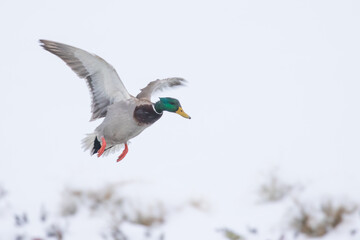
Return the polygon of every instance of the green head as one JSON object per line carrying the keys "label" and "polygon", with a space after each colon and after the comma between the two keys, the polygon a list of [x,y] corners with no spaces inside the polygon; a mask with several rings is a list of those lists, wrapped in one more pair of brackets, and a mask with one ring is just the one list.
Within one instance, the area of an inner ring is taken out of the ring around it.
{"label": "green head", "polygon": [[160,113],[161,113],[164,111],[174,112],[186,118],[190,119],[191,117],[184,112],[179,101],[176,99],[167,97],[165,98],[160,98],[160,101],[156,102],[155,105],[155,110]]}

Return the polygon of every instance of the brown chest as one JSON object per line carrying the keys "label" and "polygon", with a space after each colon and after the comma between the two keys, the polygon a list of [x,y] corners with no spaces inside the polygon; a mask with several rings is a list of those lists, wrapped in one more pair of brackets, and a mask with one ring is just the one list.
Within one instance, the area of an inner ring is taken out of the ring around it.
{"label": "brown chest", "polygon": [[137,122],[139,125],[148,124],[152,124],[161,118],[162,114],[163,113],[157,113],[154,109],[152,105],[145,104],[145,105],[136,106],[133,117]]}

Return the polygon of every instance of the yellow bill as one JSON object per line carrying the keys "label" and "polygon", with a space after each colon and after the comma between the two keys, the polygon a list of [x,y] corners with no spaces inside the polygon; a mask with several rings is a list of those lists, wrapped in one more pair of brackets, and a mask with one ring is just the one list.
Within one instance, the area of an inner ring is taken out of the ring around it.
{"label": "yellow bill", "polygon": [[175,112],[185,118],[190,119],[191,119],[191,117],[183,111],[182,107],[179,107],[177,111]]}

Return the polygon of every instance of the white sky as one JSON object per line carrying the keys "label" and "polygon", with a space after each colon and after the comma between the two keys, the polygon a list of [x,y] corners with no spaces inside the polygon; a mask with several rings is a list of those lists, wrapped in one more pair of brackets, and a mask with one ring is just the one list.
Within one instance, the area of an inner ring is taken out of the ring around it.
{"label": "white sky", "polygon": [[[303,180],[328,179],[336,175],[336,181],[323,183],[326,192],[336,188],[348,193],[360,184],[352,181],[358,174],[360,151],[360,116],[359,111],[360,93],[360,3],[356,1],[118,1],[62,1],[57,3],[45,1],[0,1],[0,26],[1,36],[0,55],[1,89],[0,87],[1,131],[0,183],[8,187],[19,204],[27,204],[20,200],[30,192],[37,193],[26,202],[38,203],[44,194],[56,194],[61,187],[81,184],[94,185],[129,178],[141,178],[164,182],[174,191],[199,194],[206,193],[232,199],[230,188],[237,188],[255,180],[272,167],[279,167],[284,175]],[[192,120],[187,120],[173,114],[165,114],[161,120],[133,140],[126,158],[120,163],[116,163],[117,154],[99,159],[81,151],[80,142],[87,132],[91,132],[101,122],[90,123],[90,99],[87,87],[61,60],[40,48],[37,41],[41,38],[58,41],[88,50],[102,57],[114,66],[130,93],[134,95],[150,81],[160,78],[178,76],[188,79],[188,87],[161,93],[160,96],[177,97]]]}

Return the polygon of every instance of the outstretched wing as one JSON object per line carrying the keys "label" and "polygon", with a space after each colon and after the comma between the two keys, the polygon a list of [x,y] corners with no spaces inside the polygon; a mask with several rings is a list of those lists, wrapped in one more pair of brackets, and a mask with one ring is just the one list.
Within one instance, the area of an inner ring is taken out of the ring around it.
{"label": "outstretched wing", "polygon": [[81,49],[60,43],[46,40],[40,40],[41,46],[46,50],[58,56],[81,78],[85,78],[89,87],[92,97],[92,115],[91,120],[103,117],[106,115],[108,106],[115,102],[131,98],[131,96],[126,89],[115,70],[111,65],[101,58],[93,54],[87,52]]}
{"label": "outstretched wing", "polygon": [[183,85],[186,83],[185,79],[181,78],[167,78],[165,79],[160,79],[150,82],[145,88],[141,89],[141,91],[137,96],[138,99],[144,98],[143,99],[151,100],[151,96],[154,92],[162,90],[165,88],[179,86]]}

